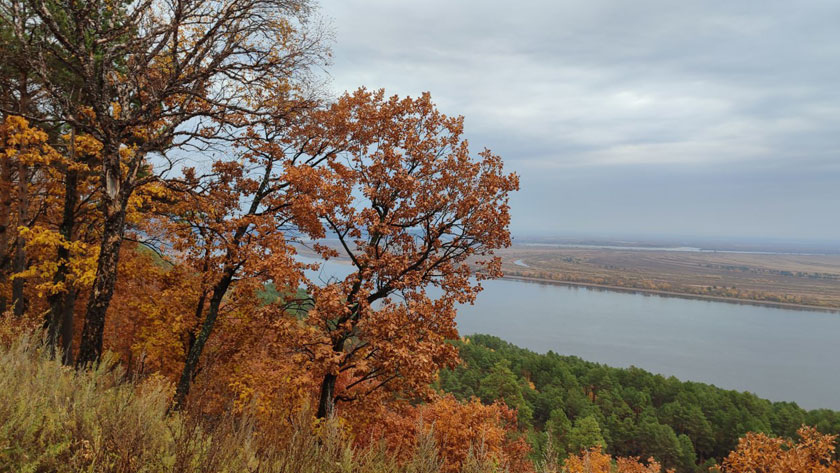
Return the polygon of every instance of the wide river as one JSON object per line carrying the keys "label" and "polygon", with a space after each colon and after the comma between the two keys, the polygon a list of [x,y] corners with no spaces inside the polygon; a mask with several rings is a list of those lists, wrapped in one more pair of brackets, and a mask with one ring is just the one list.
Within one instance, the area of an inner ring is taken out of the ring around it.
{"label": "wide river", "polygon": [[[480,333],[496,335],[516,345],[540,352],[552,351],[618,367],[636,366],[655,373],[675,376],[683,380],[706,382],[725,388],[753,392],[762,397],[777,401],[794,401],[804,408],[828,408],[840,410],[840,314],[668,297],[508,280],[483,282],[485,288],[474,305],[461,307],[456,318],[461,335]],[[344,273],[348,267],[331,263],[325,272]]]}

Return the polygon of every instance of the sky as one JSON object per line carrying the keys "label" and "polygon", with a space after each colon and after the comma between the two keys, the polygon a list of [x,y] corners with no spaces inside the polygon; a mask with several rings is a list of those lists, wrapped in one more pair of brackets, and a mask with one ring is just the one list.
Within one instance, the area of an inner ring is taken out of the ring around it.
{"label": "sky", "polygon": [[840,27],[840,3],[835,0],[759,1],[587,0],[526,1],[464,0],[321,0],[321,15],[331,23],[335,38],[329,85],[334,94],[364,86],[394,94],[416,96],[427,90],[444,113],[465,116],[465,133],[475,151],[488,147],[504,158],[507,168],[520,174],[521,190],[512,197],[512,232],[517,237],[586,236],[607,238],[657,236],[838,241],[840,247]]}

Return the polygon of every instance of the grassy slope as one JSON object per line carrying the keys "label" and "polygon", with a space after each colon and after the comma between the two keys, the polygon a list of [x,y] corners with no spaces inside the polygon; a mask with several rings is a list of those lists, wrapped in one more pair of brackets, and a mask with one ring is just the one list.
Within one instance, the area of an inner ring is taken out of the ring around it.
{"label": "grassy slope", "polygon": [[[0,472],[185,472],[219,472],[357,473],[439,472],[442,464],[432,439],[421,437],[409,463],[398,467],[383,449],[355,450],[338,422],[331,420],[317,428],[308,411],[284,424],[285,434],[254,422],[246,416],[224,416],[210,420],[169,412],[171,386],[153,378],[142,382],[126,380],[121,369],[112,362],[105,361],[94,371],[78,372],[49,359],[32,339],[23,338],[10,346],[0,345]],[[492,464],[473,459],[464,466],[463,472],[495,472]]]}

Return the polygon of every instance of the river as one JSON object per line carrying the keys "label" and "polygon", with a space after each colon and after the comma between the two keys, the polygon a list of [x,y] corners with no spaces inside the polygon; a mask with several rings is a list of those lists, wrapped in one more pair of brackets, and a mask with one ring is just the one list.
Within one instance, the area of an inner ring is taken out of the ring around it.
{"label": "river", "polygon": [[[840,314],[688,299],[508,280],[483,281],[484,289],[473,306],[461,306],[456,319],[461,334],[485,333],[498,336],[516,345],[543,353],[550,350],[617,367],[636,366],[652,372],[687,380],[710,383],[723,388],[752,392],[773,401],[795,401],[802,407],[840,409]],[[349,270],[347,266],[331,263],[324,273],[342,274]]]}

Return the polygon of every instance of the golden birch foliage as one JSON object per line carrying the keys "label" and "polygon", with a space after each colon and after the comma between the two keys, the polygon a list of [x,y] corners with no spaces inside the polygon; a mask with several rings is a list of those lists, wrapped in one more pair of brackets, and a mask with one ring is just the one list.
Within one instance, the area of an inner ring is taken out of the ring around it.
{"label": "golden birch foliage", "polygon": [[[84,161],[96,158],[102,150],[102,144],[89,135],[77,135],[72,143],[70,134],[62,135],[59,149],[73,149],[73,156],[60,152],[48,142],[49,137],[44,131],[33,127],[23,118],[9,115],[0,126],[0,158],[10,160],[15,160],[29,168],[34,173],[29,195],[16,197],[30,199],[29,208],[40,207],[39,217],[33,224],[19,221],[16,230],[25,242],[28,265],[24,271],[12,275],[11,279],[22,278],[32,281],[38,297],[42,298],[46,295],[66,292],[70,286],[81,288],[90,287],[95,273],[99,248],[83,235],[69,241],[58,232],[65,190],[63,184],[64,174],[71,170],[81,174],[82,178],[78,188],[81,195],[87,195],[96,192],[98,184]],[[60,283],[53,280],[60,264],[56,257],[59,248],[67,249],[66,276]],[[87,233],[96,230],[92,222],[88,222]],[[89,203],[82,206],[89,209],[94,205]],[[83,207],[76,212],[84,212]]]}
{"label": "golden birch foliage", "polygon": [[0,126],[0,151],[3,159],[17,160],[27,165],[49,165],[61,159],[60,155],[53,147],[48,144],[48,135],[42,130],[31,127],[27,120],[18,116],[8,116]]}
{"label": "golden birch foliage", "polygon": [[[32,261],[29,266],[24,272],[13,275],[13,278],[24,277],[37,281],[35,287],[40,297],[50,294],[66,292],[70,284],[80,288],[88,287],[92,284],[95,273],[98,254],[98,247],[79,240],[68,241],[57,231],[40,225],[36,225],[30,228],[24,227],[19,228],[20,233],[26,238],[26,250]],[[58,283],[53,281],[54,274],[58,271],[59,263],[55,256],[59,247],[65,248],[69,253],[67,279]]]}

